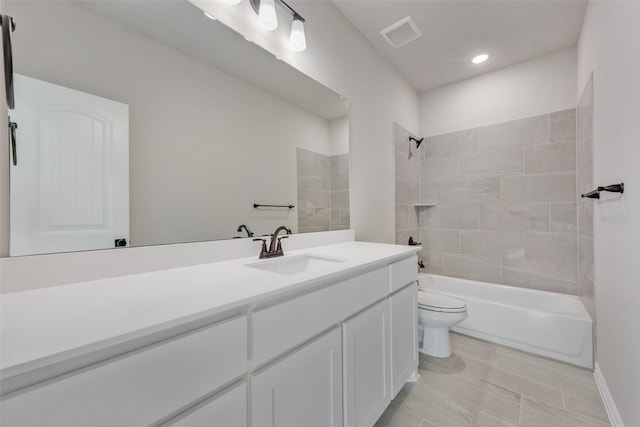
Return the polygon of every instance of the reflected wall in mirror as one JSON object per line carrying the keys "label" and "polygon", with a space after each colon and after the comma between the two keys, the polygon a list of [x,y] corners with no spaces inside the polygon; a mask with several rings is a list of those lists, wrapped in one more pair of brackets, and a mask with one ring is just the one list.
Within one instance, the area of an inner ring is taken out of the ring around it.
{"label": "reflected wall in mirror", "polygon": [[[202,11],[186,0],[156,1],[30,1],[6,0],[6,12],[15,18],[19,28],[13,36],[15,73],[129,106],[129,236],[111,236],[107,247],[114,247],[114,238],[127,238],[128,245],[137,246],[246,237],[245,231],[235,231],[244,223],[257,235],[271,233],[278,225],[286,225],[296,232],[348,228],[348,103],[342,98],[219,23],[205,17]],[[300,150],[328,158],[328,169],[322,171],[305,169]],[[73,220],[52,225],[42,220],[34,234],[60,234]],[[294,209],[253,209],[253,203],[295,205]],[[18,155],[20,159],[20,138],[28,127],[39,123],[18,123]],[[74,213],[75,200],[62,198],[56,206],[74,205],[66,210]],[[102,228],[113,218],[107,213],[103,224],[96,222],[85,227]],[[105,193],[113,197],[109,181],[104,183]],[[31,206],[36,214],[49,206]],[[29,253],[56,252],[49,247]],[[16,93],[18,109],[21,93]],[[44,141],[36,139],[36,146]]]}

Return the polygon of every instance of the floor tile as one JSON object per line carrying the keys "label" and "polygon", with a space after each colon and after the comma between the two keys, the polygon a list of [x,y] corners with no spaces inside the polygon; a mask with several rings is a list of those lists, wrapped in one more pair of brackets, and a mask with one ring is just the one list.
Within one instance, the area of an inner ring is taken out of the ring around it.
{"label": "floor tile", "polygon": [[549,380],[564,383],[580,384],[583,383],[594,383],[593,373],[589,370],[541,357],[498,346],[495,350],[492,356],[491,361],[501,367],[502,369],[522,375],[524,374],[533,378],[544,381]]}
{"label": "floor tile", "polygon": [[456,376],[434,375],[426,373],[424,384],[436,393],[446,399],[461,399],[509,420],[517,422],[519,418],[520,404],[520,394],[477,378],[469,376]]}
{"label": "floor tile", "polygon": [[471,427],[517,427],[518,423],[511,422],[496,416],[492,414],[481,409],[477,409],[474,415],[472,422]]}
{"label": "floor tile", "polygon": [[452,333],[451,338],[453,354],[447,358],[435,358],[421,354],[419,366],[420,380],[416,383],[406,384],[375,427],[517,427],[601,427],[609,425],[607,415],[601,400],[592,371],[458,334]]}
{"label": "floor tile", "polygon": [[483,341],[459,334],[451,333],[450,335],[452,348],[454,348],[459,354],[461,353],[469,355],[482,360],[489,360],[494,350],[494,344],[484,341]]}
{"label": "floor tile", "polygon": [[600,427],[610,425],[607,423],[603,423],[591,418],[581,415],[524,397],[522,401],[521,424],[524,427],[540,427],[544,426],[563,427]]}
{"label": "floor tile", "polygon": [[486,379],[488,377],[491,367],[489,361],[481,360],[465,354],[461,357],[454,352],[455,357],[454,362],[451,366],[444,365],[427,358],[420,359],[419,369],[431,373],[437,373],[445,375],[452,375],[469,376]]}
{"label": "floor tile", "polygon": [[392,403],[387,409],[373,427],[427,427],[423,419]]}
{"label": "floor tile", "polygon": [[560,383],[551,381],[538,381],[529,377],[517,375],[495,367],[491,370],[488,381],[492,383],[511,390],[552,405],[563,408],[562,391]]}
{"label": "floor tile", "polygon": [[563,394],[565,406],[567,410],[593,418],[606,423],[610,422],[600,395],[595,385],[584,384],[578,387],[563,384]]}
{"label": "floor tile", "polygon": [[414,414],[439,427],[469,427],[475,407],[470,403],[462,399],[449,397],[439,393],[427,384],[416,383],[410,390],[406,390],[406,394],[402,398],[401,407]]}

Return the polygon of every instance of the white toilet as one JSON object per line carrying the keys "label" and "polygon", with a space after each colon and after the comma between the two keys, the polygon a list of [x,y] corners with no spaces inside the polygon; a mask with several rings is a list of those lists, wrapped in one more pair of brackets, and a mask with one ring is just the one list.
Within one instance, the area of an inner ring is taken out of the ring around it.
{"label": "white toilet", "polygon": [[445,295],[423,290],[418,290],[418,302],[419,324],[422,330],[422,346],[420,352],[433,357],[445,358],[451,356],[451,349],[449,333],[449,328],[463,321],[467,316],[467,310],[464,301]]}

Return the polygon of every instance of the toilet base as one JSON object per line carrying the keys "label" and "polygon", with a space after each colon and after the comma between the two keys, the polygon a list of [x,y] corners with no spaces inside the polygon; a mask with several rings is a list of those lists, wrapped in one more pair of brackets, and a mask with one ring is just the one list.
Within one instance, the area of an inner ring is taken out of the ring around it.
{"label": "toilet base", "polygon": [[452,354],[448,327],[440,328],[423,327],[423,344],[420,352],[429,356],[440,358],[448,358]]}

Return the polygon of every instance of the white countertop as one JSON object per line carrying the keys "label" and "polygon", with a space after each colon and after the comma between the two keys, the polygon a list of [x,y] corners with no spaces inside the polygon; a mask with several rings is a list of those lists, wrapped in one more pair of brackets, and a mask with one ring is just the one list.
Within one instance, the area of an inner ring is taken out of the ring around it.
{"label": "white countertop", "polygon": [[58,361],[75,356],[73,351],[91,352],[92,346],[103,347],[105,341],[137,335],[162,325],[173,326],[238,308],[312,285],[330,277],[339,280],[341,276],[361,267],[378,263],[382,266],[388,262],[414,254],[417,247],[358,242],[349,242],[288,252],[282,259],[302,254],[312,254],[343,259],[345,261],[329,265],[324,271],[285,275],[245,266],[259,260],[255,257],[172,269],[0,295],[0,365],[4,377],[7,371],[28,370],[30,366],[42,368],[42,361],[53,358]]}

